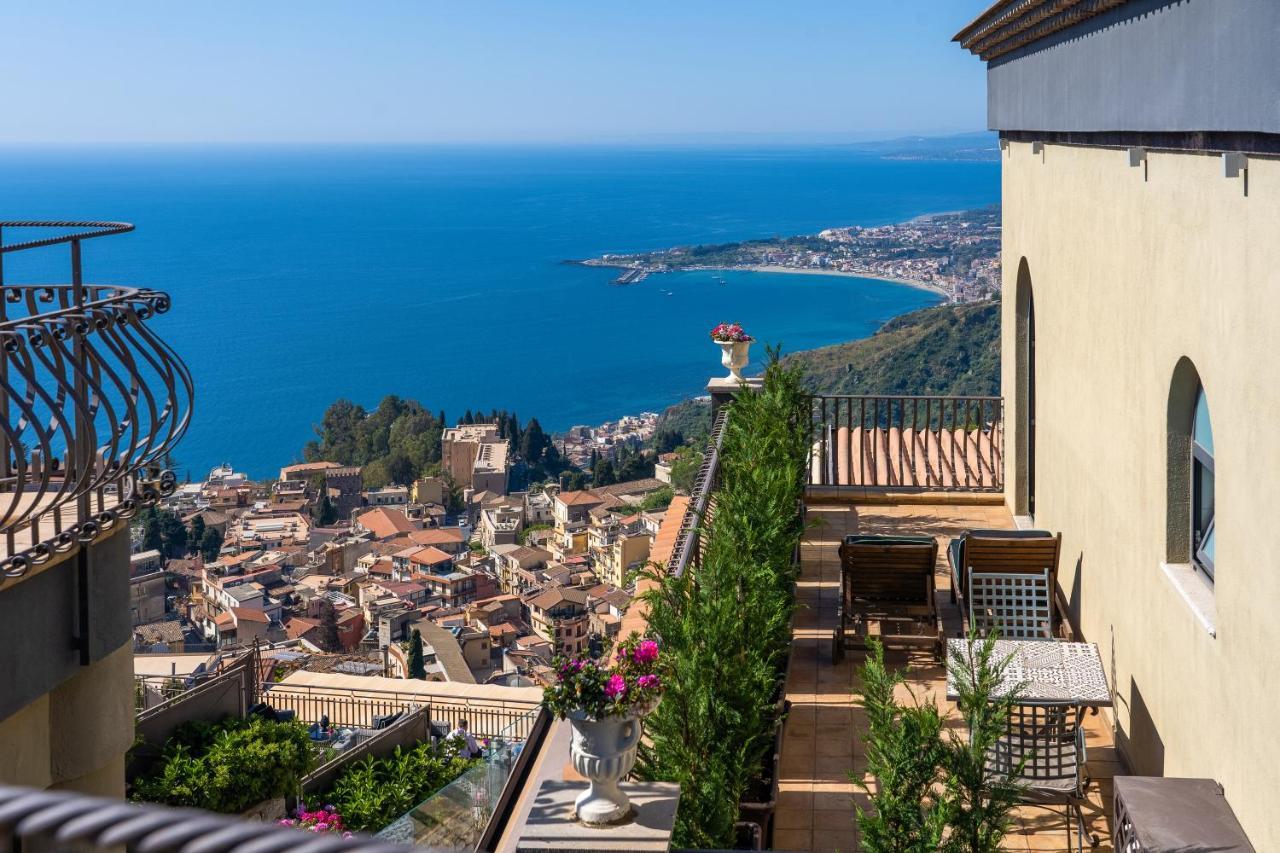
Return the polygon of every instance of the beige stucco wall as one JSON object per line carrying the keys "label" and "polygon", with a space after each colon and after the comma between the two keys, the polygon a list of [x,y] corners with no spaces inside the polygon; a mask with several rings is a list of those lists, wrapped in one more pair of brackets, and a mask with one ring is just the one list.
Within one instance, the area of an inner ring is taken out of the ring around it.
{"label": "beige stucco wall", "polygon": [[[1280,526],[1280,391],[1275,354],[1280,350],[1280,159],[1251,157],[1247,181],[1225,178],[1220,156],[1149,152],[1147,168],[1130,168],[1124,150],[1050,145],[1033,155],[1030,143],[1013,143],[1003,155],[1004,247],[1004,389],[1010,448],[1017,447],[1016,325],[1018,269],[1025,258],[1034,292],[1037,364],[1036,526],[1063,532],[1062,581],[1086,638],[1099,644],[1116,692],[1117,737],[1139,773],[1216,778],[1258,850],[1280,850],[1280,813],[1273,806],[1280,775],[1280,742],[1271,713],[1280,691]],[[1217,502],[1216,638],[1207,631],[1161,569],[1166,543],[1166,406],[1173,369],[1183,355],[1195,363],[1206,390],[1214,429]]]}

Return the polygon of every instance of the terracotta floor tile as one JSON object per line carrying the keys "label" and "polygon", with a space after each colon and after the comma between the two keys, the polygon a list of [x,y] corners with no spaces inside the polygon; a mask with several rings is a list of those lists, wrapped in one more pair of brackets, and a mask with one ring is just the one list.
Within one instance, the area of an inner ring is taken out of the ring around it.
{"label": "terracotta floor tile", "polygon": [[815,828],[812,835],[812,850],[819,851],[833,851],[837,853],[855,853],[859,848],[858,836],[855,828],[851,826],[843,829],[823,829]]}
{"label": "terracotta floor tile", "polygon": [[[856,693],[862,654],[850,651],[840,665],[833,664],[831,646],[839,599],[840,565],[836,547],[847,533],[918,533],[936,536],[944,548],[950,538],[969,528],[1013,528],[1012,519],[1002,505],[903,505],[811,506],[807,517],[819,525],[808,531],[801,548],[801,573],[796,590],[802,606],[793,620],[792,668],[787,681],[787,698],[793,703],[783,742],[783,761],[791,774],[780,773],[780,800],[775,833],[774,849],[854,850],[857,842],[853,803],[869,804],[865,793],[847,777],[848,771],[865,772],[861,738],[866,720]],[[1111,732],[1103,717],[1086,718],[1091,773],[1095,778],[1086,815],[1090,828],[1102,837],[1101,853],[1108,851],[1109,777],[1125,771],[1114,750]],[[1019,851],[1066,849],[1062,818],[1033,809],[1024,819],[1020,814],[1015,833],[1007,839],[1006,849]],[[908,668],[908,685],[922,701],[936,701],[946,710],[944,668],[928,654],[891,654],[891,662]],[[949,599],[950,571],[943,549],[937,567],[938,599],[947,631],[959,631],[959,613]]]}
{"label": "terracotta floor tile", "polygon": [[808,851],[813,849],[813,833],[809,830],[774,829],[773,849],[783,851]]}

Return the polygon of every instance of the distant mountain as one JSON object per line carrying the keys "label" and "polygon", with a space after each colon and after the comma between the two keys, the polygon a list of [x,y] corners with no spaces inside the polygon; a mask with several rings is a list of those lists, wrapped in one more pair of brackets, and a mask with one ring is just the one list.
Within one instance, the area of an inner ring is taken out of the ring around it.
{"label": "distant mountain", "polygon": [[905,160],[936,160],[999,161],[998,134],[989,130],[938,137],[910,136],[890,140],[854,143],[848,147],[880,156],[884,159]]}
{"label": "distant mountain", "polygon": [[906,314],[891,320],[869,338],[792,354],[784,358],[785,363],[804,366],[807,384],[815,393],[838,394],[936,395],[999,395],[1000,384],[1000,301],[994,300],[967,304],[938,306]]}

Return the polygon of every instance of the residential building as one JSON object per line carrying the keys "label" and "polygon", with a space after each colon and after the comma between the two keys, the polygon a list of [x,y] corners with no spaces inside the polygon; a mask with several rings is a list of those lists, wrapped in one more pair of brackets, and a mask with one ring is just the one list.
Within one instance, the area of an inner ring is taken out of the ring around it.
{"label": "residential building", "polygon": [[416,545],[434,547],[447,554],[457,556],[467,553],[469,549],[468,541],[462,530],[456,527],[440,527],[412,531],[394,540],[398,542],[403,541]]}
{"label": "residential building", "polygon": [[422,573],[415,575],[414,579],[427,585],[434,597],[438,598],[442,606],[450,608],[461,607],[474,600],[492,595],[497,591],[496,583],[492,578],[477,572],[466,570],[455,570],[445,573]]}
{"label": "residential building", "polygon": [[524,509],[525,525],[535,525],[552,524],[554,520],[553,498],[559,491],[558,487],[548,486],[544,491],[527,493],[524,498]]}
{"label": "residential building", "polygon": [[544,568],[553,556],[548,550],[520,545],[495,545],[491,550],[495,560],[495,568],[499,585],[504,594],[513,595],[523,595],[539,584],[535,572],[539,569]]}
{"label": "residential building", "polygon": [[246,549],[276,548],[280,546],[295,545],[308,546],[310,541],[310,521],[307,516],[297,512],[280,512],[265,508],[246,513],[229,524],[224,544],[227,548]]}
{"label": "residential building", "polygon": [[412,503],[425,505],[432,504],[443,506],[448,502],[449,486],[443,477],[426,477],[415,481],[410,488],[410,498]]}
{"label": "residential building", "polygon": [[[482,452],[482,448],[492,445],[508,446],[506,439],[499,436],[497,424],[464,424],[444,430],[442,438],[442,467],[455,484],[464,489],[491,490],[503,495],[506,490],[506,451],[490,449]],[[478,471],[481,475],[482,483],[477,485],[475,476]]]}
{"label": "residential building", "polygon": [[496,545],[516,544],[523,525],[523,510],[521,506],[512,506],[508,505],[482,510],[477,530],[482,546],[491,550]]}
{"label": "residential building", "polygon": [[470,487],[477,490],[485,490],[505,495],[508,491],[509,483],[509,445],[505,440],[500,442],[486,442],[479,445],[473,466]]}
{"label": "residential building", "polygon": [[595,510],[588,532],[588,546],[593,570],[600,579],[617,588],[625,587],[628,575],[644,566],[648,559],[653,538],[639,514],[621,516],[613,512],[604,512],[597,515]]}
{"label": "residential building", "polygon": [[559,492],[552,500],[555,535],[552,546],[557,559],[562,560],[587,553],[587,534],[590,523],[590,511],[602,507],[606,508],[618,504],[617,500],[593,490]]}
{"label": "residential building", "polygon": [[454,556],[432,546],[418,546],[414,545],[399,551],[391,555],[393,570],[393,579],[397,581],[407,581],[413,579],[420,573],[450,574],[453,570]]}
{"label": "residential building", "polygon": [[380,489],[368,490],[363,493],[363,501],[366,506],[375,507],[390,506],[403,507],[409,502],[409,489],[405,486],[388,485]]}
{"label": "residential building", "polygon": [[587,609],[588,593],[582,588],[553,585],[532,596],[526,601],[530,614],[530,624],[538,637],[552,645],[557,654],[580,655],[588,648],[590,631],[590,616]]}
{"label": "residential building", "polygon": [[164,618],[166,612],[167,574],[163,571],[153,571],[148,573],[132,576],[129,581],[130,599],[130,610],[132,626],[155,622]]}
{"label": "residential building", "polygon": [[399,509],[379,507],[357,514],[354,519],[353,528],[358,532],[365,532],[380,540],[387,539],[419,529],[419,525],[412,521]]}
{"label": "residential building", "polygon": [[132,554],[130,558],[130,569],[133,576],[150,574],[161,570],[163,566],[163,559],[159,550],[148,550]]}

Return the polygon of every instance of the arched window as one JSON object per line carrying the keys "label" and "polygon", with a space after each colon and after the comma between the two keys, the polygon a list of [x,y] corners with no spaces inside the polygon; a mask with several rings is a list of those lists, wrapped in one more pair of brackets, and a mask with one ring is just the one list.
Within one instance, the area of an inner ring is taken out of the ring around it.
{"label": "arched window", "polygon": [[1211,579],[1214,577],[1215,519],[1214,447],[1208,403],[1204,390],[1201,385],[1197,391],[1193,420],[1191,448],[1191,515],[1192,527],[1191,536],[1193,563]]}
{"label": "arched window", "polygon": [[1017,413],[1014,467],[1014,500],[1017,514],[1035,516],[1036,470],[1036,373],[1035,316],[1031,277],[1027,260],[1023,257],[1019,263],[1015,286],[1015,310],[1016,334],[1014,399]]}

